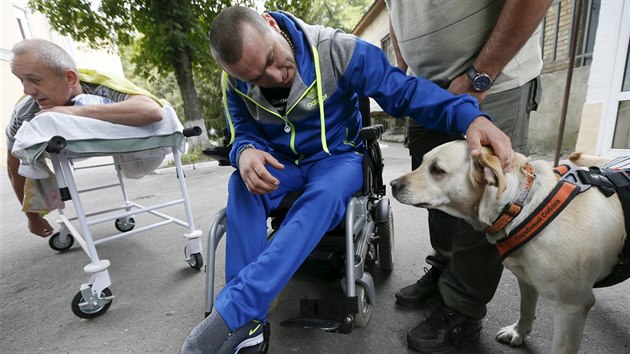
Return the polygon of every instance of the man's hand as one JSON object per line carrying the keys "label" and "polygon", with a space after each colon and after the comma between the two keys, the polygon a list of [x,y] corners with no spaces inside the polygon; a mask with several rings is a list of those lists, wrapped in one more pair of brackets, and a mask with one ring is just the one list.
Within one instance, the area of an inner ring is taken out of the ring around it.
{"label": "man's hand", "polygon": [[468,94],[476,98],[480,105],[484,101],[487,95],[487,91],[482,92],[476,91],[473,89],[468,75],[465,73],[452,80],[448,88],[448,91],[454,94]]}
{"label": "man's hand", "polygon": [[467,139],[471,156],[475,157],[480,154],[482,145],[489,145],[493,148],[494,152],[499,158],[504,172],[509,172],[512,168],[515,157],[515,153],[511,146],[511,139],[493,124],[490,120],[483,116],[479,116],[472,121],[466,132],[466,139]]}
{"label": "man's hand", "polygon": [[284,167],[279,161],[270,154],[264,151],[258,150],[254,148],[247,148],[241,152],[238,162],[240,174],[249,191],[255,194],[260,195],[268,193],[277,189],[279,185],[279,180],[269,173],[265,165],[268,164],[277,169],[283,169]]}
{"label": "man's hand", "polygon": [[54,228],[49,224],[47,220],[40,215],[36,213],[26,213],[28,221],[28,227],[31,233],[39,236],[44,238],[49,236],[53,234]]}

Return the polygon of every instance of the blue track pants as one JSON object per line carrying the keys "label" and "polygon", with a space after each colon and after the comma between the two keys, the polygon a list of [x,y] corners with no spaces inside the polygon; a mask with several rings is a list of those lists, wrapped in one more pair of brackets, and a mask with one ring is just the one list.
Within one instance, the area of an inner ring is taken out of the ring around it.
{"label": "blue track pants", "polygon": [[[266,320],[269,306],[328,230],[335,228],[343,219],[349,199],[362,187],[362,155],[352,152],[333,156],[302,166],[297,166],[290,160],[278,154],[273,155],[286,167],[281,171],[268,166],[268,170],[280,181],[279,189],[264,195],[257,195],[250,193],[237,170],[230,177],[227,207],[226,266],[226,284],[215,300],[215,307],[232,332],[252,320]],[[277,207],[285,194],[298,190],[304,191],[288,212],[284,221],[271,242],[267,242],[267,215]]]}

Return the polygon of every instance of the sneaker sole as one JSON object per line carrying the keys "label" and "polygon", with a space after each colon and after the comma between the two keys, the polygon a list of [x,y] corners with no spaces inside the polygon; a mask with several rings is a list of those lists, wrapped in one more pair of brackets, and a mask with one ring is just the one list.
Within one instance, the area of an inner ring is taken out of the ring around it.
{"label": "sneaker sole", "polygon": [[249,338],[240,343],[235,349],[236,350],[232,353],[238,353],[241,349],[254,346],[263,342],[264,338],[263,337],[263,333],[260,333],[260,334],[254,337]]}

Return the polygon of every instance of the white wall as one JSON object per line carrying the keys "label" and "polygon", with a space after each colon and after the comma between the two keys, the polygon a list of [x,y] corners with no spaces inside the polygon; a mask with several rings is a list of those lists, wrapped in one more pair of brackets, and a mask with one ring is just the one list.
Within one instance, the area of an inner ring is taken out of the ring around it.
{"label": "white wall", "polygon": [[6,167],[5,138],[4,130],[10,119],[11,113],[14,105],[23,94],[20,82],[11,72],[10,65],[10,50],[17,43],[23,40],[16,16],[16,9],[27,9],[26,19],[30,25],[30,32],[33,38],[40,38],[52,41],[66,49],[73,57],[80,68],[90,68],[112,73],[123,75],[122,65],[120,59],[116,53],[109,53],[103,50],[97,50],[89,49],[87,45],[75,42],[69,39],[61,37],[58,33],[52,31],[44,15],[37,13],[30,13],[27,6],[28,1],[20,0],[1,0],[0,5],[0,115],[1,126],[0,143],[3,147],[0,153],[0,168]]}

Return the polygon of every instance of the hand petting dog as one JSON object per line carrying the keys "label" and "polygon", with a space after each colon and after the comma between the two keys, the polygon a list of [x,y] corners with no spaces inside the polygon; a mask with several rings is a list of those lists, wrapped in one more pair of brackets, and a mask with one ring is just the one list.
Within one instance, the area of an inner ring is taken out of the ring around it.
{"label": "hand petting dog", "polygon": [[514,165],[515,153],[512,148],[511,139],[491,122],[490,120],[483,116],[479,116],[471,122],[466,132],[466,138],[471,156],[475,158],[480,155],[482,145],[491,146],[495,154],[499,157],[503,171],[506,173],[510,171]]}

